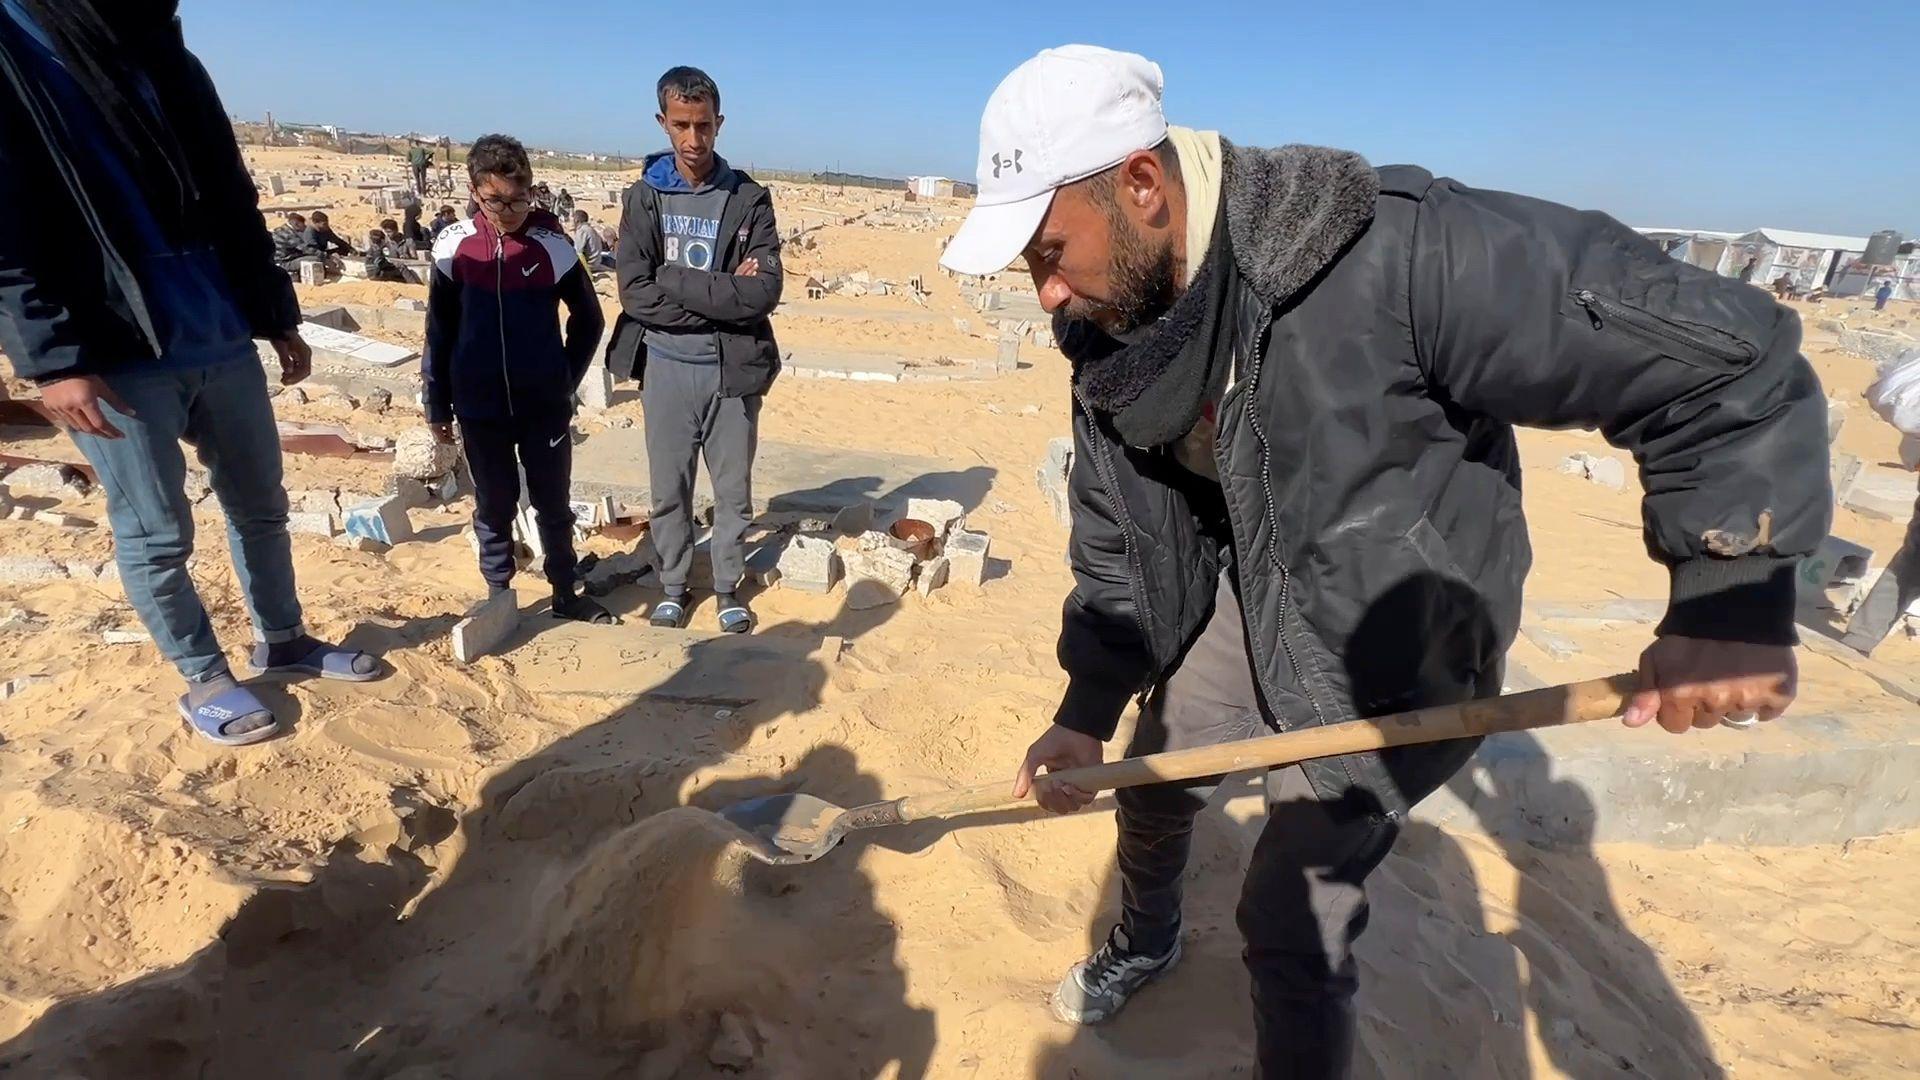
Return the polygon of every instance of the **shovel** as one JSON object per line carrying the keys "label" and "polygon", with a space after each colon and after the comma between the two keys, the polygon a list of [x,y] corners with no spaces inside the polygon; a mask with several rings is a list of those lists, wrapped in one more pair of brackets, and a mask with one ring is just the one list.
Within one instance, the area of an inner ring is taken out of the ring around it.
{"label": "shovel", "polygon": [[[1187,780],[1383,748],[1563,725],[1620,715],[1640,684],[1637,673],[1624,673],[1602,679],[1272,735],[1223,744],[1155,754],[1044,774],[1037,782],[1067,783],[1089,793],[1161,782]],[[1006,782],[978,787],[910,796],[847,809],[803,793],[766,796],[733,805],[719,814],[748,834],[742,841],[754,858],[775,865],[807,864],[824,856],[850,832],[1029,805],[1029,800],[1011,798]]]}

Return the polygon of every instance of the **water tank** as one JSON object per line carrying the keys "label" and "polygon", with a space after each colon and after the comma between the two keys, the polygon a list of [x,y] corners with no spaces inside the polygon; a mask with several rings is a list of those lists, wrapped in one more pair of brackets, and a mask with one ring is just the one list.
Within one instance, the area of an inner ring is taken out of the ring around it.
{"label": "water tank", "polygon": [[1889,266],[1895,263],[1898,250],[1903,241],[1901,234],[1893,230],[1882,230],[1871,234],[1861,261],[1871,266]]}

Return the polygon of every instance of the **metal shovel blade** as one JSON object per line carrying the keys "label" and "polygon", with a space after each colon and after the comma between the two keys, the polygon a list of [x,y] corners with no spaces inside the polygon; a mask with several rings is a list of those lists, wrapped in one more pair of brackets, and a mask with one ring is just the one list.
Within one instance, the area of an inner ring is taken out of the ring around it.
{"label": "metal shovel blade", "polygon": [[808,794],[794,793],[761,797],[736,804],[720,811],[720,816],[749,834],[743,845],[756,859],[775,865],[792,865],[812,862],[822,857],[838,844],[848,830],[847,813],[844,808]]}

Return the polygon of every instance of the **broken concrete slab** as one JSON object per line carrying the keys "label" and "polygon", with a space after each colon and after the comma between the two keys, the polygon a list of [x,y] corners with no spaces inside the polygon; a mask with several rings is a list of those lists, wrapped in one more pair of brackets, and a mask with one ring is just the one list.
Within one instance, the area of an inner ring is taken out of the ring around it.
{"label": "broken concrete slab", "polygon": [[302,335],[318,357],[336,361],[350,361],[382,367],[391,367],[420,360],[419,351],[382,342],[353,333],[313,324],[303,324]]}
{"label": "broken concrete slab", "polygon": [[1836,453],[1830,457],[1830,481],[1836,505],[1845,505],[1850,497],[1865,465],[1860,458],[1852,454]]}
{"label": "broken concrete slab", "polygon": [[412,539],[415,534],[402,500],[395,495],[356,504],[345,511],[344,530],[349,537],[363,538],[389,546]]}
{"label": "broken concrete slab", "polygon": [[[962,494],[967,478],[944,461],[898,453],[877,453],[762,439],[756,451],[753,489],[756,514],[817,514],[828,517],[849,506],[885,493],[892,502],[916,495],[947,496]],[[591,433],[574,447],[574,498],[608,493],[627,506],[651,506],[644,430],[611,428]],[[701,469],[693,506],[694,512],[710,511],[713,503],[709,476]]]}
{"label": "broken concrete slab", "polygon": [[914,562],[912,555],[894,548],[849,553],[843,560],[847,570],[847,587],[846,606],[852,610],[865,610],[896,602],[911,587]]}
{"label": "broken concrete slab", "polygon": [[657,571],[657,556],[649,539],[642,539],[634,550],[583,563],[580,578],[583,590],[590,596],[603,596],[625,586],[636,585],[651,587],[658,584]]}
{"label": "broken concrete slab", "polygon": [[1903,709],[1848,715],[1790,713],[1754,732],[1720,728],[1675,739],[1653,726],[1632,732],[1609,720],[1490,736],[1464,770],[1414,809],[1414,818],[1450,830],[1474,831],[1537,848],[1583,850],[1595,842],[1626,842],[1685,848],[1704,844],[1777,845],[1832,843],[1920,826],[1920,787],[1911,783],[1920,766],[1920,711]]}
{"label": "broken concrete slab", "polygon": [[52,682],[52,675],[43,674],[33,674],[12,678],[0,683],[0,701],[5,701],[23,692],[33,686]]}
{"label": "broken concrete slab", "polygon": [[1884,520],[1904,523],[1911,519],[1916,501],[1916,486],[1920,478],[1913,473],[1902,473],[1878,467],[1869,467],[1863,469],[1842,505],[1857,512]]}
{"label": "broken concrete slab", "polygon": [[520,621],[517,598],[512,590],[506,589],[493,594],[470,610],[454,627],[452,633],[452,646],[455,659],[462,663],[471,663],[497,648],[511,636]]}
{"label": "broken concrete slab", "polygon": [[336,514],[340,511],[340,496],[338,490],[324,489],[310,489],[289,492],[289,499],[292,510],[296,512]]}
{"label": "broken concrete slab", "polygon": [[835,533],[845,536],[859,535],[872,529],[874,520],[874,503],[870,500],[860,500],[840,510],[833,518],[830,527]]}
{"label": "broken concrete slab", "polygon": [[395,438],[394,447],[393,470],[396,475],[427,481],[435,480],[451,471],[459,457],[459,448],[454,444],[440,442],[429,428],[408,428]]}
{"label": "broken concrete slab", "polygon": [[1565,636],[1543,628],[1523,624],[1520,631],[1521,635],[1557,661],[1563,661],[1578,655],[1582,651],[1579,645]]}
{"label": "broken concrete slab", "polygon": [[51,559],[42,556],[0,555],[0,583],[17,584],[41,584],[67,579],[67,573],[63,566]]}
{"label": "broken concrete slab", "polygon": [[951,560],[945,556],[938,556],[920,565],[916,575],[915,586],[921,597],[930,596],[932,592],[947,585],[951,571]]}
{"label": "broken concrete slab", "polygon": [[1062,436],[1050,440],[1047,454],[1036,470],[1036,484],[1048,503],[1057,521],[1062,525],[1071,525],[1071,514],[1069,494],[1069,479],[1074,451],[1072,436]]}
{"label": "broken concrete slab", "polygon": [[781,583],[785,587],[816,594],[828,594],[841,576],[842,566],[836,546],[832,541],[822,538],[803,536],[795,536],[787,542],[776,561]]}
{"label": "broken concrete slab", "polygon": [[324,512],[305,512],[295,511],[288,514],[288,531],[295,534],[310,535],[331,538],[339,533],[333,514]]}
{"label": "broken concrete slab", "polygon": [[91,488],[85,477],[73,466],[50,462],[34,462],[8,471],[4,478],[5,487],[14,495],[27,494],[57,497],[86,495]]}
{"label": "broken concrete slab", "polygon": [[1578,452],[1564,459],[1559,471],[1567,474],[1581,476],[1593,482],[1614,490],[1625,490],[1627,485],[1627,475],[1625,463],[1616,457]]}
{"label": "broken concrete slab", "polygon": [[957,501],[944,499],[909,498],[901,517],[925,522],[933,526],[936,536],[943,538],[954,528],[964,523],[965,508]]}

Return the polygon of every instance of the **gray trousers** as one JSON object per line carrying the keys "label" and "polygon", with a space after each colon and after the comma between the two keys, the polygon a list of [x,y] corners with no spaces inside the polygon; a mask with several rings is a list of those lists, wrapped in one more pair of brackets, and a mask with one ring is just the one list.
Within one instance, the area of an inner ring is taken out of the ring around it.
{"label": "gray trousers", "polygon": [[1882,642],[1903,614],[1920,596],[1920,498],[1917,497],[1913,515],[1908,525],[1902,546],[1889,561],[1885,569],[1853,615],[1842,638],[1843,643],[1864,654],[1869,653]]}
{"label": "gray trousers", "polygon": [[689,364],[662,357],[650,357],[645,369],[642,397],[652,505],[651,536],[659,558],[661,583],[672,592],[684,589],[691,571],[694,552],[693,506],[698,460],[704,456],[715,497],[714,526],[711,547],[713,580],[717,591],[732,591],[745,579],[744,536],[752,519],[751,472],[757,445],[757,423],[761,397],[729,398],[720,397],[720,364]]}
{"label": "gray trousers", "polygon": [[[1331,803],[1320,800],[1301,768],[1293,766],[1270,770],[1264,782],[1269,815],[1250,860],[1236,913],[1252,987],[1260,1075],[1270,1077],[1345,1077],[1350,1071],[1356,1033],[1352,1001],[1358,982],[1352,947],[1369,918],[1364,879],[1390,851],[1399,828],[1361,796]],[[1227,742],[1270,733],[1259,708],[1239,605],[1228,574],[1221,575],[1213,618],[1170,678],[1148,698],[1127,756]],[[1159,953],[1170,947],[1180,930],[1183,877],[1189,855],[1193,823],[1221,778],[1120,789],[1118,859],[1123,892],[1123,927],[1134,950]]]}

